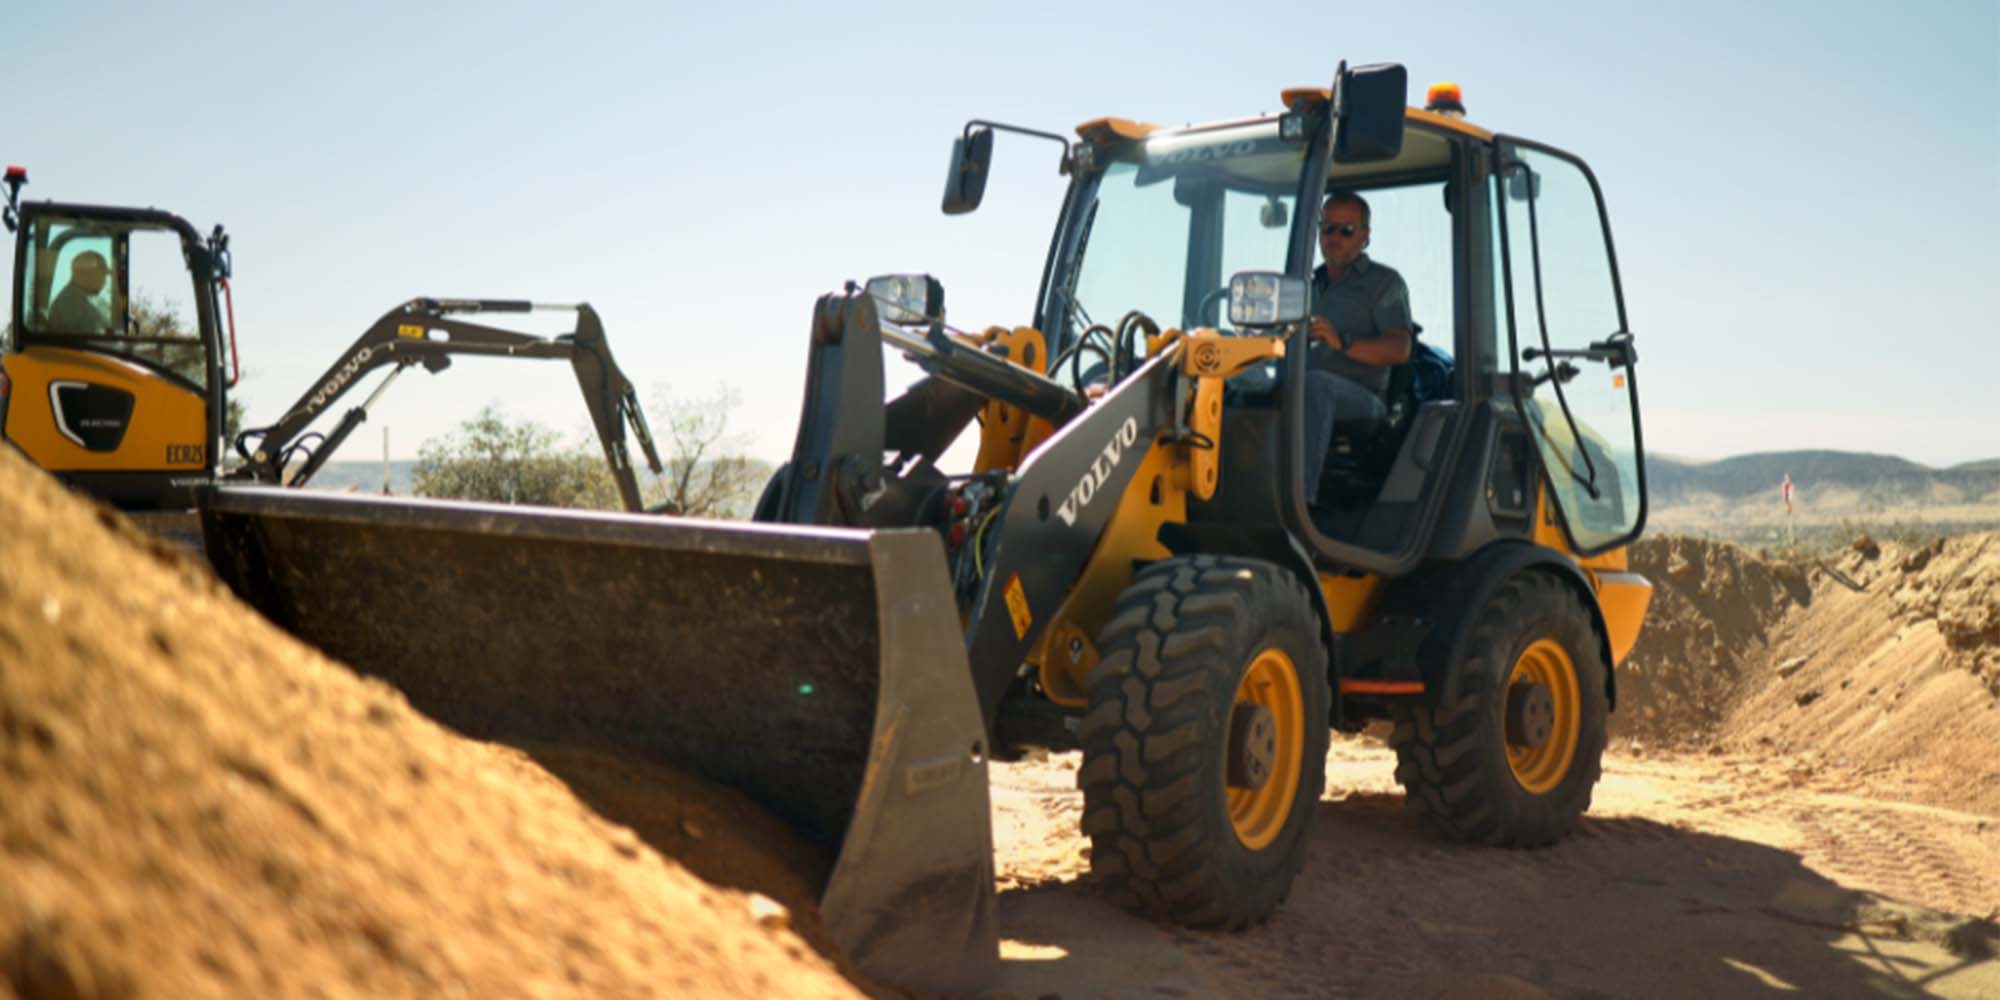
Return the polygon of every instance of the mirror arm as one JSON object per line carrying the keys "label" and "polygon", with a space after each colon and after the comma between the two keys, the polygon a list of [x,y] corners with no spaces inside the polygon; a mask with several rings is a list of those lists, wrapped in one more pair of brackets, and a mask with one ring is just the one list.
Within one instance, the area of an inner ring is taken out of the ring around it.
{"label": "mirror arm", "polygon": [[974,119],[967,122],[963,130],[961,138],[969,142],[974,130],[981,127],[1055,141],[1063,147],[1062,159],[1059,163],[1059,173],[1065,175],[1071,172],[1076,157],[1076,147],[1068,138],[1058,134],[980,119]]}
{"label": "mirror arm", "polygon": [[1636,363],[1636,351],[1632,344],[1632,334],[1622,331],[1602,341],[1594,342],[1585,349],[1544,349],[1531,346],[1522,350],[1522,359],[1531,362],[1542,358],[1555,359],[1567,359],[1574,358],[1608,363],[1612,368],[1629,368]]}

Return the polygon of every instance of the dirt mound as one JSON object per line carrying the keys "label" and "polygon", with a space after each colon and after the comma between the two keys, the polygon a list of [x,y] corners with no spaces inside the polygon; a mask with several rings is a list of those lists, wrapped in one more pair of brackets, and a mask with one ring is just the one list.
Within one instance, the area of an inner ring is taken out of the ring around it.
{"label": "dirt mound", "polygon": [[1654,599],[1638,644],[1619,674],[1619,705],[1611,726],[1624,747],[1686,746],[1782,755],[1801,781],[1824,772],[1867,784],[1881,794],[1953,808],[2000,810],[2000,763],[1990,756],[2000,737],[2000,534],[1986,533],[1941,540],[1913,549],[1860,537],[1831,557],[1769,557],[1727,543],[1673,536],[1647,538],[1631,548],[1631,565],[1655,583]]}
{"label": "dirt mound", "polygon": [[1901,574],[1893,595],[1901,618],[1908,623],[1933,623],[1947,646],[1951,663],[1972,673],[1994,694],[2000,697],[2000,534],[1987,534],[1939,540],[1905,554],[1896,565]]}
{"label": "dirt mound", "polygon": [[1790,614],[1771,635],[1772,654],[1744,689],[1744,695],[1721,729],[1720,742],[1728,748],[1790,754],[1804,771],[1829,771],[1886,796],[1990,814],[2000,811],[2000,701],[1993,684],[2000,663],[2000,535],[1986,532],[1910,549],[1860,539],[1837,558],[1813,562],[1813,601]]}
{"label": "dirt mound", "polygon": [[[63,491],[0,447],[0,670],[0,997],[368,996],[860,996],[791,929],[774,903],[708,885],[656,851],[672,839],[702,841],[716,871],[790,864],[731,851],[730,798],[692,786],[645,799],[616,778],[633,765],[549,754],[547,760],[452,735],[411,710],[401,697],[300,645],[243,607],[188,558]],[[605,820],[578,797],[630,819],[640,832]]]}
{"label": "dirt mound", "polygon": [[1653,581],[1654,593],[1640,638],[1618,675],[1618,707],[1611,720],[1612,738],[1635,739],[1646,745],[1681,745],[1706,741],[1719,727],[1747,683],[1753,683],[1768,654],[1770,633],[1790,611],[1811,602],[1811,588],[1805,571],[1797,566],[1769,562],[1736,545],[1694,538],[1653,536],[1640,541],[1629,550],[1630,567]]}

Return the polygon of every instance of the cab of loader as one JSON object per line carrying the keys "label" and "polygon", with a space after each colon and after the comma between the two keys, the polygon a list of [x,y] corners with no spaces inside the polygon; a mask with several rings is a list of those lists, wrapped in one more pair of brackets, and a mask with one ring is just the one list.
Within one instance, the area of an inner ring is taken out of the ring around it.
{"label": "cab of loader", "polygon": [[[1274,359],[1232,378],[1225,399],[1222,489],[1189,517],[1207,530],[1271,523],[1273,511],[1322,567],[1395,575],[1475,549],[1486,540],[1533,534],[1538,473],[1545,467],[1566,549],[1586,557],[1630,542],[1643,524],[1643,468],[1633,355],[1601,194],[1587,165],[1562,151],[1466,123],[1456,88],[1446,86],[1378,132],[1373,148],[1331,157],[1311,141],[1309,125],[1331,99],[1328,90],[1286,90],[1284,115],[1171,130],[1110,117],[1085,123],[1063,161],[1074,176],[1038,297],[1035,324],[1048,337],[1052,378],[1080,389],[1111,372],[1127,376],[1146,352],[1143,338],[1118,339],[1111,326],[1137,311],[1158,327],[1282,335],[1291,365]],[[1418,338],[1457,358],[1446,394],[1418,400],[1410,364],[1390,371],[1383,417],[1337,422],[1325,469],[1303,468],[1300,373],[1328,348],[1309,339],[1304,324],[1239,330],[1229,317],[1231,276],[1268,271],[1311,286],[1321,199],[1337,189],[1364,196],[1371,215],[1370,259],[1396,268],[1408,285]],[[1448,482],[1483,484],[1455,496]]]}

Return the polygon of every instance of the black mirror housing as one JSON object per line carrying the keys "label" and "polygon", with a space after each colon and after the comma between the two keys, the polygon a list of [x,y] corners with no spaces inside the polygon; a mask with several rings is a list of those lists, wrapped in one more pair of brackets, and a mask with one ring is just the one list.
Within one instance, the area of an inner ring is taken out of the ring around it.
{"label": "black mirror housing", "polygon": [[942,211],[948,215],[964,214],[975,210],[981,202],[990,168],[994,136],[992,129],[981,126],[955,140],[942,203]]}
{"label": "black mirror housing", "polygon": [[1516,201],[1531,201],[1539,197],[1540,176],[1524,163],[1514,163],[1507,168],[1507,192],[1510,199]]}
{"label": "black mirror housing", "polygon": [[1283,228],[1289,224],[1289,214],[1286,204],[1276,196],[1268,197],[1260,210],[1260,224],[1267,229],[1276,229]]}
{"label": "black mirror housing", "polygon": [[1338,129],[1334,154],[1336,163],[1364,163],[1390,160],[1399,155],[1402,146],[1408,87],[1406,69],[1402,65],[1390,63],[1357,67],[1345,70],[1339,82]]}

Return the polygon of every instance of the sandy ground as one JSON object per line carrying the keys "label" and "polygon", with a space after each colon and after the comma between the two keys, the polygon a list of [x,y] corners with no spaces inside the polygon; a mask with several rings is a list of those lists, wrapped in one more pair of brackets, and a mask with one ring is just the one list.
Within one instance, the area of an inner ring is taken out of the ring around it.
{"label": "sandy ground", "polygon": [[[3,448],[0,455],[0,869],[0,1000],[169,997],[754,997],[898,996],[826,957],[810,901],[820,859],[791,851],[787,835],[741,799],[669,771],[579,748],[510,748],[467,740],[414,712],[398,693],[296,643],[237,602],[194,561],[58,489]],[[1621,682],[1621,709],[1604,781],[1581,834],[1553,848],[1525,853],[1451,846],[1422,833],[1404,813],[1389,754],[1375,734],[1336,739],[1306,872],[1271,923],[1243,934],[1199,934],[1139,921],[1100,901],[1087,878],[1073,755],[994,768],[1004,974],[992,997],[1470,997],[2000,996],[2000,584],[2000,536],[1984,534],[1911,551],[1861,544],[1834,559],[1791,565],[1689,538],[1648,540],[1633,561],[1661,584],[1659,613]]]}
{"label": "sandy ground", "polygon": [[1773,561],[1728,544],[1688,538],[1647,538],[1631,559],[1659,588],[1643,640],[1620,672],[1620,703],[1603,780],[1580,835],[1548,849],[1524,853],[1454,846],[1425,835],[1404,813],[1391,753],[1376,733],[1335,740],[1308,864],[1288,903],[1266,927],[1235,936],[1195,934],[1131,919],[1090,894],[1071,754],[1002,768],[994,786],[1006,968],[1001,995],[1123,998],[1192,997],[2000,997],[2000,697],[2000,535],[1985,534],[1904,550],[1864,541],[1831,559]]}
{"label": "sandy ground", "polygon": [[1847,778],[1794,761],[1729,754],[1612,755],[1582,833],[1550,849],[1528,852],[1456,847],[1427,836],[1405,814],[1393,779],[1394,755],[1377,738],[1336,740],[1307,867],[1287,904],[1267,926],[1237,935],[1196,934],[1134,919],[1092,896],[1074,827],[1082,803],[1074,787],[1074,755],[1004,767],[995,785],[1005,978],[996,993],[1024,997],[1479,997],[2000,996],[2000,965],[1991,958],[1998,938],[1991,923],[1947,915],[2000,911],[2000,818],[1853,794]]}

